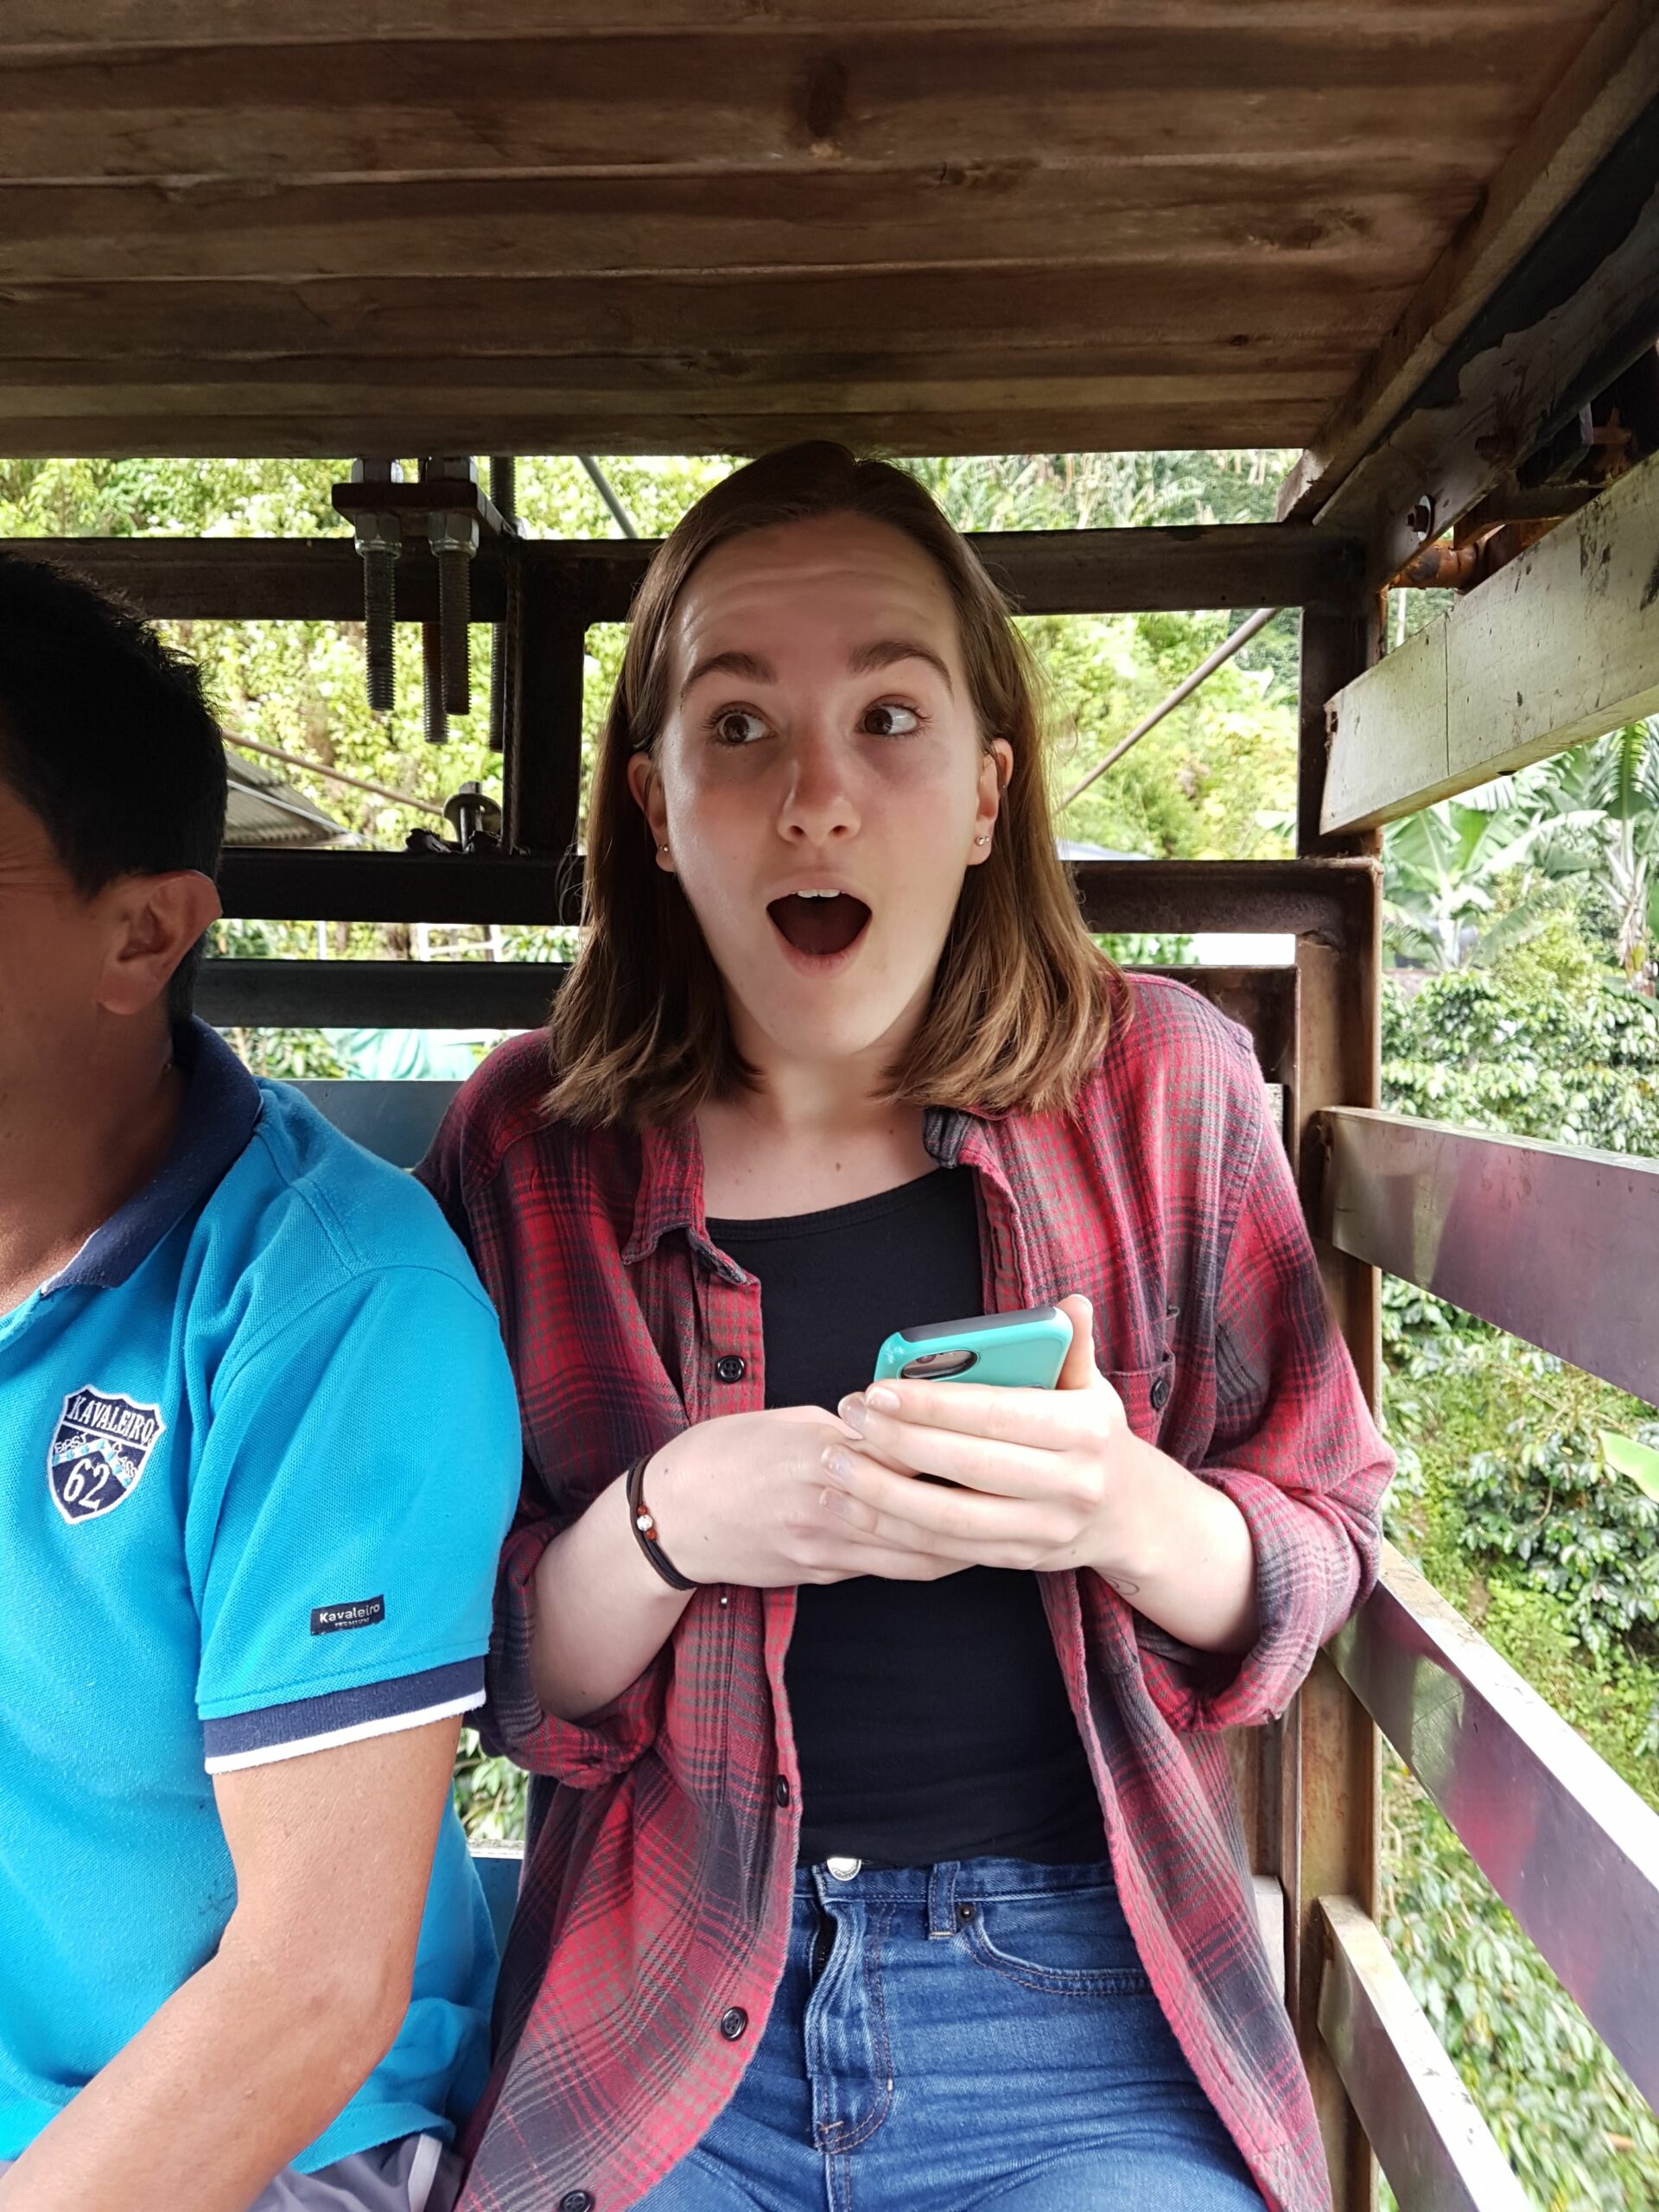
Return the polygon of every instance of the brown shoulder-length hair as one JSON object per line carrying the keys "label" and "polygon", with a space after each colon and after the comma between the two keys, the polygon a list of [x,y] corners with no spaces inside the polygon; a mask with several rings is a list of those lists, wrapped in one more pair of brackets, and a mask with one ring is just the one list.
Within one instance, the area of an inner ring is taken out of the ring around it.
{"label": "brown shoulder-length hair", "polygon": [[844,512],[900,531],[929,556],[944,580],[957,612],[968,683],[984,741],[1006,739],[1014,761],[988,859],[966,873],[922,1024],[887,1075],[893,1102],[994,1111],[1064,1109],[1073,1102],[1098,1058],[1121,999],[1122,978],[1089,938],[1052,836],[1037,671],[1001,596],[969,547],[912,475],[827,441],[779,449],[733,473],[690,508],[657,553],[639,590],[617,686],[601,734],[588,820],[583,946],[550,1016],[551,1114],[585,1125],[661,1126],[689,1116],[704,1099],[730,1095],[754,1081],[733,1039],[721,977],[677,879],[657,868],[651,832],[626,782],[630,758],[657,746],[667,713],[671,618],[696,567],[716,547],[756,530]]}

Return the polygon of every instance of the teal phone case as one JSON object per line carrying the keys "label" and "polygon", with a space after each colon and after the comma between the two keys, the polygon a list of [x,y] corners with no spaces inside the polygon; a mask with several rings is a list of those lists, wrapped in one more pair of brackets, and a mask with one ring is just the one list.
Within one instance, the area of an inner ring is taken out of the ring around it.
{"label": "teal phone case", "polygon": [[1001,1386],[1053,1389],[1073,1335],[1070,1319],[1053,1305],[1037,1308],[912,1327],[888,1336],[878,1353],[873,1380],[913,1379],[956,1380]]}

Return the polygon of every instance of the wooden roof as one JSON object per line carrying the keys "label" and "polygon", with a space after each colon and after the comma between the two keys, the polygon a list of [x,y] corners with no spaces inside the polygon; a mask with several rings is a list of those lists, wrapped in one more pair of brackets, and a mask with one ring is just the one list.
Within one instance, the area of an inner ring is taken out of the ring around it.
{"label": "wooden roof", "polygon": [[1654,0],[6,0],[0,29],[0,453],[747,450],[823,431],[914,452],[1312,444],[1376,412],[1534,238],[1628,119],[1618,89],[1631,50],[1652,29]]}

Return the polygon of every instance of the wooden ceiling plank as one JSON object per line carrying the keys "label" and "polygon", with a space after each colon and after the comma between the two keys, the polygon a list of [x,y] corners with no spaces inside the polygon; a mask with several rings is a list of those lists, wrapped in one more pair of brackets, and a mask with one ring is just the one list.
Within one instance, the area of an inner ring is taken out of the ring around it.
{"label": "wooden ceiling plank", "polygon": [[[567,38],[683,31],[744,39],[787,28],[846,36],[891,28],[892,0],[286,0],[276,19],[269,0],[10,0],[0,25],[0,51],[94,54],[138,48],[448,40],[469,45],[541,35]],[[1331,0],[1020,0],[1020,20],[1027,29],[1076,31],[1141,27],[1201,33],[1245,27],[1262,35],[1296,29],[1356,12]],[[1522,34],[1586,16],[1581,0],[1382,0],[1366,12],[1383,13],[1402,37],[1443,31],[1448,23]],[[914,29],[930,34],[1007,24],[1007,0],[924,0],[907,19]]]}
{"label": "wooden ceiling plank", "polygon": [[1306,518],[1321,513],[1364,455],[1376,446],[1494,292],[1659,93],[1659,16],[1651,0],[1616,0],[1584,42],[1490,188],[1478,213],[1450,245],[1350,393],[1345,395],[1287,478],[1280,501],[1281,517]]}
{"label": "wooden ceiling plank", "polygon": [[1353,162],[1427,158],[1450,141],[1497,161],[1571,50],[1571,27],[1541,29],[1522,43],[1504,34],[1399,38],[1375,14],[1271,38],[1219,29],[1202,39],[1145,29],[1068,37],[1012,31],[931,37],[904,30],[827,45],[820,37],[747,38],[738,69],[723,45],[691,36],[584,41],[536,41],[474,49],[449,46],[233,48],[79,63],[13,61],[7,67],[5,168],[14,177],[327,177],[645,167],[787,161],[954,163],[1166,157],[1180,145],[1210,147],[1233,160],[1268,165],[1299,148]]}
{"label": "wooden ceiling plank", "polygon": [[1213,393],[1202,402],[1053,414],[1008,406],[984,415],[912,403],[903,414],[853,418],[838,410],[756,418],[730,406],[695,411],[613,396],[604,416],[569,416],[546,404],[512,410],[461,392],[442,406],[365,407],[360,393],[321,410],[272,406],[262,416],[217,416],[186,398],[178,407],[98,416],[74,410],[31,412],[14,412],[11,394],[0,407],[0,448],[16,457],[337,457],[385,449],[390,442],[406,451],[753,454],[806,438],[836,437],[875,452],[919,454],[1294,447],[1319,417],[1325,395],[1315,393],[1301,404],[1236,405]]}
{"label": "wooden ceiling plank", "polygon": [[1477,188],[1469,177],[1432,171],[1404,190],[1328,189],[1306,171],[1258,179],[1246,190],[1227,172],[1196,167],[1179,173],[1129,171],[1120,180],[1084,169],[957,172],[914,168],[856,179],[824,174],[299,186],[251,191],[0,186],[0,283],[47,283],[71,269],[78,281],[255,279],[508,277],[557,281],[626,270],[641,281],[665,273],[690,275],[995,261],[1014,265],[1135,266],[1154,283],[1165,269],[1204,265],[1239,287],[1268,267],[1306,270],[1307,281],[1395,287],[1403,297],[1444,234],[1447,203]]}

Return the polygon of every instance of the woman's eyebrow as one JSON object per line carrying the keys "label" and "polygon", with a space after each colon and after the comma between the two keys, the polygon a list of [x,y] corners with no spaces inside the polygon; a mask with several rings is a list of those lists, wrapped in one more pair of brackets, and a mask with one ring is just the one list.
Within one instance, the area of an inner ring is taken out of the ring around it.
{"label": "woman's eyebrow", "polygon": [[696,663],[680,688],[679,700],[682,703],[692,688],[702,678],[713,673],[726,673],[758,683],[776,683],[776,672],[771,664],[763,658],[744,652],[733,650],[708,654]]}
{"label": "woman's eyebrow", "polygon": [[849,668],[854,674],[870,673],[906,659],[920,659],[935,669],[954,696],[954,687],[948,666],[941,656],[931,647],[912,639],[897,639],[879,640],[858,648],[849,658]]}

